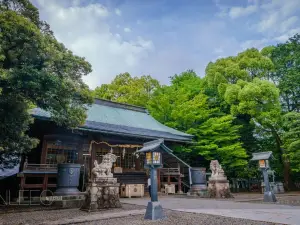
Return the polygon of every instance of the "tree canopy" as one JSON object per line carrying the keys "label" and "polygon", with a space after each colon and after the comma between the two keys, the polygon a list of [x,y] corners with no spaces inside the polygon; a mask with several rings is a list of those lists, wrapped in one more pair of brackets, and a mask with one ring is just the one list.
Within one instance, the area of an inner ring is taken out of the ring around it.
{"label": "tree canopy", "polygon": [[69,127],[75,127],[85,122],[86,114],[86,105],[92,102],[91,94],[89,88],[82,80],[82,76],[86,75],[91,72],[91,65],[84,58],[76,56],[61,43],[56,40],[48,24],[44,21],[40,21],[38,10],[27,0],[0,0],[0,91],[0,129],[2,130],[0,138],[0,165],[11,166],[6,164],[13,161],[4,159],[11,158],[17,159],[20,154],[32,149],[37,144],[37,140],[29,137],[26,133],[32,121],[29,110],[34,106],[44,109],[51,113],[53,119],[57,124]]}
{"label": "tree canopy", "polygon": [[130,73],[124,73],[116,76],[114,80],[109,84],[104,84],[96,88],[94,92],[94,97],[98,98],[102,98],[122,103],[126,103],[145,107],[150,99],[151,95],[156,88],[159,87],[159,82],[150,76],[141,76],[140,78],[136,77],[131,77]]}

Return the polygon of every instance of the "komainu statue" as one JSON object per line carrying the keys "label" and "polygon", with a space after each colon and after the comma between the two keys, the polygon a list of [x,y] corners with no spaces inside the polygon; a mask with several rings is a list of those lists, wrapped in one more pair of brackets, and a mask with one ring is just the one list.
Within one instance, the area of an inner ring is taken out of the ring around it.
{"label": "komainu statue", "polygon": [[94,162],[94,167],[92,170],[92,180],[96,178],[105,177],[113,177],[113,175],[111,172],[112,167],[114,162],[116,162],[117,158],[117,156],[111,153],[107,153],[109,154],[104,155],[101,163],[99,165],[96,159]]}
{"label": "komainu statue", "polygon": [[211,178],[218,177],[222,176],[223,177],[225,176],[224,171],[218,161],[219,160],[212,160],[210,164],[210,170],[212,171]]}

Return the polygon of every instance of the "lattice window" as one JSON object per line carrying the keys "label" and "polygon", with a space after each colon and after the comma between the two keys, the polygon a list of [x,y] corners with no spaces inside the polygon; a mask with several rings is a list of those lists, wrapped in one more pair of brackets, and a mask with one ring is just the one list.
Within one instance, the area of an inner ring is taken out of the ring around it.
{"label": "lattice window", "polygon": [[124,168],[126,168],[130,169],[135,168],[135,155],[130,152],[126,152],[125,154],[124,161]]}
{"label": "lattice window", "polygon": [[56,142],[47,142],[47,151],[46,164],[50,164],[67,163],[77,163],[78,161],[78,151],[77,144],[70,143]]}

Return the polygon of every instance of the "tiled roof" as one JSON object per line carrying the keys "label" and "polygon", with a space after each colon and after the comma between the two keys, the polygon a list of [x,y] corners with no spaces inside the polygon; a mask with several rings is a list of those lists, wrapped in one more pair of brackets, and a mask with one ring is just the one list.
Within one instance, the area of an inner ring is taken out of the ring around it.
{"label": "tiled roof", "polygon": [[[162,124],[156,120],[149,114],[145,108],[103,100],[96,99],[94,104],[93,104],[88,108],[86,121],[84,125],[78,128],[95,132],[104,133],[110,133],[122,135],[127,136],[132,136],[148,138],[152,139],[163,138],[166,140],[179,141],[187,142],[191,140],[193,136],[176,130],[166,126]],[[50,114],[47,112],[39,108],[34,108],[31,112],[34,117],[39,117],[46,118],[50,119]]]}

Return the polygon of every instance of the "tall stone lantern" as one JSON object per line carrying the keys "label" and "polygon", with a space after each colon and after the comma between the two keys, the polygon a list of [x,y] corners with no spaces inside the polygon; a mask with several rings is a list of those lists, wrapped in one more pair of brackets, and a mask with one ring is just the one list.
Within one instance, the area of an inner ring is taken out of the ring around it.
{"label": "tall stone lantern", "polygon": [[268,174],[268,172],[269,168],[270,170],[269,161],[272,157],[272,152],[261,152],[259,153],[252,153],[252,157],[251,161],[258,161],[259,168],[260,168],[263,174],[265,187],[264,196],[264,202],[276,202],[277,200],[273,192],[272,190],[271,192]]}
{"label": "tall stone lantern", "polygon": [[150,169],[151,183],[151,202],[148,202],[148,203],[144,219],[157,220],[165,218],[163,211],[163,209],[159,201],[158,202],[157,177],[157,168],[161,168],[162,166],[162,157],[161,144],[162,146],[164,142],[163,138],[158,140],[153,141],[145,143],[144,142],[143,148],[138,151],[140,153],[144,153],[146,154],[144,167],[148,169]]}

